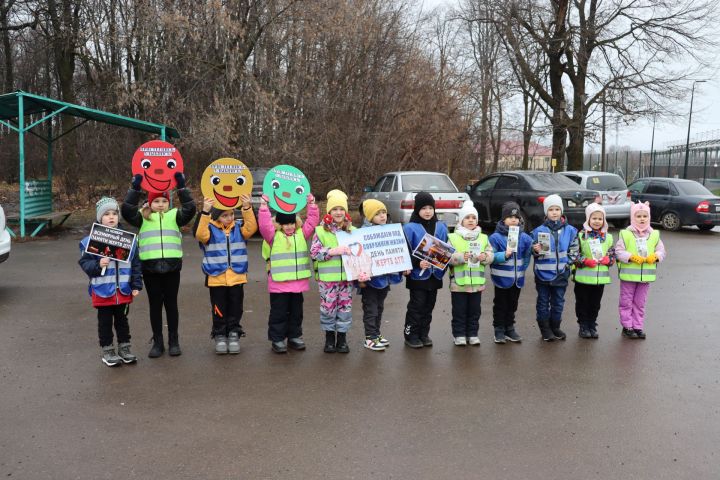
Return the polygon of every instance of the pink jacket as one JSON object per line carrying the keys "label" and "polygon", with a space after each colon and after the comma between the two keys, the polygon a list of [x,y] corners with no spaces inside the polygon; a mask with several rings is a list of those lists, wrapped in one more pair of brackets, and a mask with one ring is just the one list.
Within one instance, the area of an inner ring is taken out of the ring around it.
{"label": "pink jacket", "polygon": [[[621,236],[620,235],[615,247],[615,254],[618,261],[625,263],[629,263],[629,259],[631,254],[627,251]],[[660,262],[664,261],[666,254],[664,244],[660,238],[655,250],[655,254]],[[631,231],[637,238],[639,235],[633,226],[628,226],[626,229]],[[639,238],[649,237],[649,235],[653,230],[650,226],[644,235]]]}
{"label": "pink jacket", "polygon": [[[304,292],[309,290],[309,279],[280,282],[273,281],[268,273],[268,293],[297,293]],[[271,246],[273,242],[276,232],[269,208],[266,206],[261,206],[258,213],[259,230],[264,240]],[[302,231],[305,238],[308,243],[308,249],[315,228],[319,223],[320,217],[318,208],[316,204],[308,204],[307,209],[307,217],[302,226]]]}

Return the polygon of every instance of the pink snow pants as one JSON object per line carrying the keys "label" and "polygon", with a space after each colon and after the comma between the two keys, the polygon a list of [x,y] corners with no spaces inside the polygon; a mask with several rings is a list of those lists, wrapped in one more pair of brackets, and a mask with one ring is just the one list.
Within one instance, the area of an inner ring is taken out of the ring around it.
{"label": "pink snow pants", "polygon": [[624,328],[633,329],[643,329],[645,317],[645,307],[649,291],[650,283],[633,282],[620,280],[620,285],[619,308],[620,322]]}

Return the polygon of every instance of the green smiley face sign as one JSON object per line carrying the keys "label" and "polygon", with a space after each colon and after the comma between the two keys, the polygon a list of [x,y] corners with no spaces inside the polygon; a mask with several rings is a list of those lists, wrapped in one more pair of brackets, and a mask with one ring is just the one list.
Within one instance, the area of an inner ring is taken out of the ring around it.
{"label": "green smiley face sign", "polygon": [[268,171],[264,179],[263,186],[263,192],[268,198],[268,204],[274,211],[290,214],[299,212],[307,205],[307,195],[310,194],[310,185],[304,173],[295,167],[288,165],[277,165]]}

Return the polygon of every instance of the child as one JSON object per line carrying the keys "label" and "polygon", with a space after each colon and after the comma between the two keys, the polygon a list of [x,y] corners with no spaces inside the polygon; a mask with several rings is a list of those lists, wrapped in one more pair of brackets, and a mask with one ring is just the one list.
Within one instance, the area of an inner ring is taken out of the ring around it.
{"label": "child", "polygon": [[179,315],[177,301],[182,263],[182,235],[179,228],[191,221],[195,215],[196,209],[190,190],[185,187],[185,176],[179,172],[175,174],[181,207],[169,209],[169,192],[148,194],[148,202],[138,211],[138,205],[142,175],[135,175],[130,189],[121,208],[122,217],[130,224],[139,228],[138,243],[139,257],[141,261],[144,281],[150,306],[150,318],[153,335],[152,340],[153,344],[148,355],[151,359],[160,357],[164,352],[162,325],[162,311],[165,306],[168,334],[169,355],[173,356],[181,355],[178,336]]}
{"label": "child", "polygon": [[352,320],[352,297],[353,283],[346,280],[346,276],[342,262],[341,255],[346,255],[350,253],[348,246],[338,246],[336,231],[350,232],[353,228],[351,218],[348,213],[347,195],[339,190],[331,190],[327,195],[326,215],[322,218],[322,224],[316,228],[311,247],[311,257],[315,263],[316,278],[321,299],[320,308],[321,328],[325,331],[326,337],[324,352],[329,353],[348,353],[347,334],[350,328]]}
{"label": "child", "polygon": [[[360,284],[360,293],[362,297],[363,319],[365,334],[364,348],[375,351],[383,351],[388,347],[390,342],[382,336],[380,331],[385,300],[392,284],[400,283],[402,279],[402,273],[392,273],[383,275],[374,276],[368,279],[362,278]],[[376,225],[385,225],[388,219],[386,206],[380,201],[373,199],[367,199],[361,205],[361,211],[365,219],[363,223],[364,228]]]}
{"label": "child", "polygon": [[650,228],[650,209],[649,202],[632,204],[631,209],[631,224],[626,229],[619,232],[619,238],[615,248],[615,252],[619,267],[620,289],[619,311],[621,324],[623,328],[622,335],[627,338],[636,339],[646,339],[644,329],[645,309],[650,283],[656,280],[657,263],[665,260],[666,254],[665,248],[658,231]]}
{"label": "child", "polygon": [[[575,286],[574,290],[576,302],[575,308],[579,329],[579,337],[587,339],[597,339],[599,336],[597,332],[597,319],[604,290],[604,286],[611,283],[609,268],[614,262],[613,236],[608,232],[608,225],[605,218],[605,211],[599,203],[591,203],[585,210],[586,220],[583,226],[583,231],[578,234],[580,253],[575,262],[576,269],[574,273]],[[593,241],[597,245],[593,253]]]}
{"label": "child", "polygon": [[489,243],[487,235],[483,234],[478,224],[478,215],[472,201],[466,201],[459,212],[459,221],[453,233],[449,235],[449,241],[457,251],[451,256],[450,286],[452,306],[452,317],[451,326],[455,346],[474,345],[480,345],[480,340],[478,334],[481,311],[481,295],[485,287],[485,266],[491,264],[494,258],[493,248]]}
{"label": "child", "polygon": [[[553,193],[544,199],[543,204],[545,215],[545,222],[532,231],[535,283],[538,295],[536,304],[537,322],[544,341],[565,340],[566,335],[560,328],[564,304],[564,297],[571,272],[571,266],[575,261],[578,254],[577,229],[567,223],[563,215],[562,197]],[[538,240],[541,233],[545,234],[549,240],[549,251],[541,252],[541,245]]]}
{"label": "child", "polygon": [[242,220],[235,220],[234,209],[220,210],[213,207],[215,201],[211,198],[204,198],[203,208],[199,215],[195,235],[204,253],[202,269],[206,276],[205,285],[209,288],[211,305],[212,324],[211,335],[215,342],[215,354],[239,354],[240,321],[243,313],[244,285],[247,281],[248,257],[246,242],[257,230],[257,224],[248,195],[240,196],[242,204],[241,210]]}
{"label": "child", "polygon": [[[507,202],[502,207],[501,219],[489,239],[491,245],[496,253],[490,268],[491,276],[495,289],[493,303],[493,314],[494,342],[498,344],[505,344],[507,340],[513,342],[522,342],[522,337],[514,330],[515,315],[518,305],[519,296],[525,280],[525,272],[530,262],[532,246],[532,238],[523,231],[524,227],[520,215],[520,206],[514,202]],[[508,234],[510,226],[518,226],[520,231],[516,253],[508,245]]]}
{"label": "child", "polygon": [[[92,305],[97,309],[99,342],[102,350],[102,362],[111,367],[126,363],[135,363],[138,359],[131,351],[129,324],[127,316],[129,305],[142,288],[142,277],[140,261],[137,254],[137,248],[133,248],[127,261],[121,261],[84,253],[90,238],[86,236],[80,243],[81,256],[79,263],[82,269],[90,278],[88,289],[92,299]],[[96,218],[99,223],[107,227],[118,228],[119,208],[115,199],[103,197],[96,204]],[[117,355],[113,344],[113,323],[118,343]]]}
{"label": "child", "polygon": [[[436,268],[428,261],[419,259],[411,255],[413,269],[406,281],[406,286],[410,292],[410,297],[407,308],[404,331],[405,345],[411,348],[431,347],[433,343],[429,335],[432,313],[436,302],[437,291],[443,287],[442,279],[446,270]],[[435,201],[433,196],[426,192],[418,192],[414,200],[414,209],[409,222],[403,226],[411,254],[416,248],[427,233],[447,243],[448,237],[448,231],[446,225],[438,219],[435,210]]]}
{"label": "child", "polygon": [[270,310],[268,322],[268,338],[271,342],[271,349],[277,353],[287,353],[287,347],[303,351],[306,347],[302,337],[303,307],[303,293],[309,290],[309,280],[312,275],[312,267],[309,254],[308,242],[319,222],[319,209],[315,203],[313,194],[308,194],[307,219],[303,224],[295,214],[276,213],[274,223],[267,205],[267,197],[263,197],[258,214],[260,232],[264,240],[262,247],[262,255],[266,262],[267,268],[268,291],[270,295]]}

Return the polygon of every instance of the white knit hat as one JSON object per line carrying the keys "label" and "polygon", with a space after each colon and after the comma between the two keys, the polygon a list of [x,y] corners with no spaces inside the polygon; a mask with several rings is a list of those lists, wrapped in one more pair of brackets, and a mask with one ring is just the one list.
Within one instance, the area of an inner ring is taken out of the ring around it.
{"label": "white knit hat", "polygon": [[102,217],[107,211],[114,210],[119,214],[119,207],[117,202],[114,198],[108,197],[102,197],[96,204],[96,216],[97,222],[101,222]]}
{"label": "white knit hat", "polygon": [[462,226],[462,223],[466,216],[471,215],[475,215],[476,219],[478,219],[478,213],[471,200],[465,200],[461,208],[458,212],[458,226]]}
{"label": "white knit hat", "polygon": [[562,199],[559,195],[555,194],[551,194],[544,199],[543,204],[544,212],[546,216],[550,207],[555,206],[559,207],[562,213],[564,211]]}
{"label": "white knit hat", "polygon": [[593,229],[589,225],[589,220],[591,215],[596,212],[601,212],[603,215],[603,225],[600,230],[604,233],[608,231],[608,224],[606,218],[606,213],[602,205],[595,203],[591,203],[586,207],[585,212],[586,220],[583,226],[584,230],[589,231]]}

